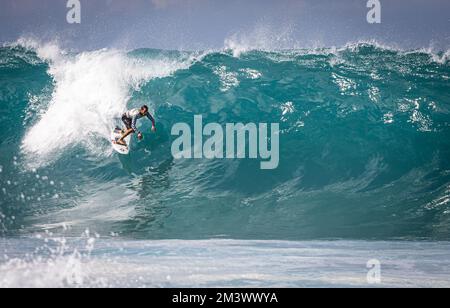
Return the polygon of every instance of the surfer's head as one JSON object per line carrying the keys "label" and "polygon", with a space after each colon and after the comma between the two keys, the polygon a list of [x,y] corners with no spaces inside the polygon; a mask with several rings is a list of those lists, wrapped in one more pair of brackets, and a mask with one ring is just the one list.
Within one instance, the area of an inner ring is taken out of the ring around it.
{"label": "surfer's head", "polygon": [[146,115],[147,114],[149,109],[147,105],[143,105],[140,110],[140,112],[142,115]]}

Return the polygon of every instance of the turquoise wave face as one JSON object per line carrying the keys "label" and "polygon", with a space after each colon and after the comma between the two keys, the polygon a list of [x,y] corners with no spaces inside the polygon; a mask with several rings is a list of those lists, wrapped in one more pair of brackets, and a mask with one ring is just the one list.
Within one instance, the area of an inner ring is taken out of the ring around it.
{"label": "turquoise wave face", "polygon": [[[404,52],[366,44],[358,44],[339,49],[297,50],[274,52],[250,51],[234,57],[232,51],[198,53],[137,50],[130,53],[104,50],[74,54],[65,53],[53,46],[7,47],[0,49],[0,229],[5,235],[47,230],[78,234],[87,228],[100,234],[118,234],[125,237],[156,239],[164,238],[197,239],[221,237],[243,239],[312,239],[335,238],[364,239],[449,239],[450,197],[450,68],[447,53],[435,54],[422,51]],[[280,163],[276,170],[261,170],[259,161],[249,159],[217,160],[196,159],[174,160],[171,153],[171,127],[180,121],[193,125],[195,115],[202,115],[205,123],[280,123]],[[157,134],[150,134],[150,123],[141,123],[146,138],[141,142],[134,140],[131,155],[121,158],[111,151],[108,140],[110,131],[125,108],[139,106],[147,102],[155,112],[158,130]]]}

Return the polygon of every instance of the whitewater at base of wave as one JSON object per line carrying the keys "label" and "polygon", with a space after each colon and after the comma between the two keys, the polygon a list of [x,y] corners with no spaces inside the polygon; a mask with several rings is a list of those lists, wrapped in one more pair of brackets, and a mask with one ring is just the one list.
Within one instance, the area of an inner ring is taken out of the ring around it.
{"label": "whitewater at base of wave", "polygon": [[[191,287],[248,287],[252,288],[283,287],[450,287],[450,243],[412,242],[311,241],[307,242],[215,240],[203,241],[137,241],[121,239],[99,239],[87,233],[78,239],[45,237],[0,239],[0,249],[6,253],[0,259],[0,287]],[[369,283],[367,262],[380,261],[380,284]]]}

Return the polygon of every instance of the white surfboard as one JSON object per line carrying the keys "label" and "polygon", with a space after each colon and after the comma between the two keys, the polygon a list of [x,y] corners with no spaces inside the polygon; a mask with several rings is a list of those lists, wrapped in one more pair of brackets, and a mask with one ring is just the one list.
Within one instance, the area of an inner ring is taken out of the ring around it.
{"label": "white surfboard", "polygon": [[121,135],[121,130],[118,128],[117,128],[112,132],[111,137],[111,143],[114,150],[120,154],[124,155],[128,155],[130,150],[131,137],[132,135],[131,134],[124,139],[125,143],[126,141],[127,146],[123,146],[115,143],[117,140],[121,138],[122,134]]}

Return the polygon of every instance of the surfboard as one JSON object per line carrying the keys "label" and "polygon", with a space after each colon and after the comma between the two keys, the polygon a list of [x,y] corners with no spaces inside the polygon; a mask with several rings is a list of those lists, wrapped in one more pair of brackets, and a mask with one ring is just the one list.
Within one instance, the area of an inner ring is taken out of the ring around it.
{"label": "surfboard", "polygon": [[119,128],[117,126],[111,134],[111,143],[114,150],[120,154],[124,155],[128,155],[130,150],[131,137],[132,135],[127,136],[124,140],[126,142],[127,146],[123,146],[118,144],[113,143],[122,137],[121,129]]}

